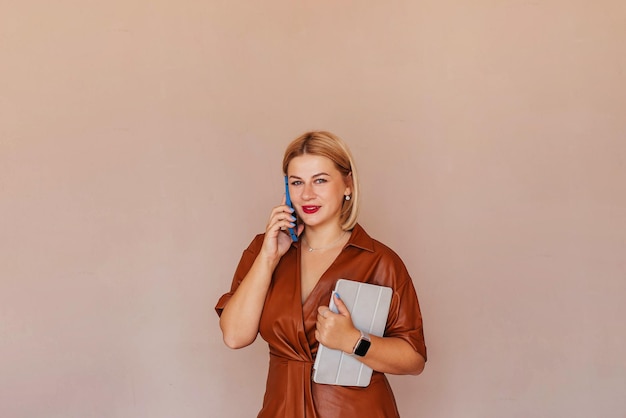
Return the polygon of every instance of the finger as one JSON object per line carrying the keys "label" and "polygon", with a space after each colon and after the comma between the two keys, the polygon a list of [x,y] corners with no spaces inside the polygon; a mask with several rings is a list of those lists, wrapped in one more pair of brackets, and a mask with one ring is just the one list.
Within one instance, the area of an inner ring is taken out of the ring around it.
{"label": "finger", "polygon": [[297,230],[296,233],[298,237],[301,235],[304,230],[305,226],[304,224],[300,224],[297,226]]}
{"label": "finger", "polygon": [[295,224],[296,220],[295,218],[291,213],[287,212],[275,211],[277,212],[273,213],[268,223],[269,227],[279,224],[282,226],[294,227],[297,225]]}
{"label": "finger", "polygon": [[284,209],[288,207],[284,206],[280,206],[275,208],[274,208],[271,214],[269,219],[268,224],[272,224],[279,220],[290,219],[291,215],[292,216],[290,212]]}
{"label": "finger", "polygon": [[281,209],[281,211],[291,213],[294,211],[293,208],[288,205],[287,204],[286,197],[286,193],[283,193],[281,200],[281,204],[277,207],[277,209]]}
{"label": "finger", "polygon": [[273,209],[270,215],[270,219],[268,223],[272,224],[274,220],[290,219],[291,221],[295,222],[295,215],[292,213],[294,212],[290,207],[282,205],[283,206],[278,206]]}
{"label": "finger", "polygon": [[270,227],[270,231],[277,231],[279,230],[285,233],[287,233],[286,229],[295,227],[295,224],[287,220],[280,220]]}
{"label": "finger", "polygon": [[329,306],[319,306],[318,308],[318,312],[322,317],[326,318],[327,311],[328,312],[330,312],[330,310]]}
{"label": "finger", "polygon": [[333,298],[334,296],[334,301],[338,309],[338,310],[341,315],[349,317],[350,313],[347,307],[346,306],[338,293],[334,293]]}

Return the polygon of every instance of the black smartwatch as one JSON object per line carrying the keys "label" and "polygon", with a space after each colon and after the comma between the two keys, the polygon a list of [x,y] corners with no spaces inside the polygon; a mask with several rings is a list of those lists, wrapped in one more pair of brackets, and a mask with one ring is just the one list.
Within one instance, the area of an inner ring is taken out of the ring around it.
{"label": "black smartwatch", "polygon": [[360,330],[361,335],[359,339],[355,345],[353,349],[353,355],[361,357],[365,356],[371,346],[371,342],[370,338],[368,334]]}

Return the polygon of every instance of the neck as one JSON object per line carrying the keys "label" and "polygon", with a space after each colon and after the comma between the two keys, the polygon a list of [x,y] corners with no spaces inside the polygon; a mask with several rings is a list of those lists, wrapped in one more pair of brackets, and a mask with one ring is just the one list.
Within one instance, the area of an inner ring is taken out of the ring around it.
{"label": "neck", "polygon": [[324,228],[316,227],[305,227],[305,241],[309,248],[317,249],[321,249],[330,245],[332,245],[341,239],[346,233],[339,225],[332,225]]}

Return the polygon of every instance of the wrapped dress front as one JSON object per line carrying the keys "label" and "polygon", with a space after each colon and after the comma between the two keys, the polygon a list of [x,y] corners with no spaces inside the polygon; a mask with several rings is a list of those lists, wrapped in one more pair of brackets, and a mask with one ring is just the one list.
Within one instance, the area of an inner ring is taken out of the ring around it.
{"label": "wrapped dress front", "polygon": [[[312,369],[318,345],[314,335],[318,306],[328,306],[337,279],[347,279],[391,287],[394,291],[384,336],[402,338],[426,359],[426,354],[420,309],[413,283],[402,261],[392,250],[370,237],[358,223],[354,228],[349,240],[333,263],[322,276],[303,304],[301,300],[300,259],[299,243],[294,243],[277,265],[267,295],[259,326],[260,335],[269,345],[270,358],[265,397],[258,418],[280,418],[399,417],[392,390],[384,374],[375,371],[369,386],[363,388],[316,384],[312,380]],[[258,235],[244,252],[233,279],[231,290],[220,298],[215,308],[219,315],[251,267],[261,248],[264,236]]]}

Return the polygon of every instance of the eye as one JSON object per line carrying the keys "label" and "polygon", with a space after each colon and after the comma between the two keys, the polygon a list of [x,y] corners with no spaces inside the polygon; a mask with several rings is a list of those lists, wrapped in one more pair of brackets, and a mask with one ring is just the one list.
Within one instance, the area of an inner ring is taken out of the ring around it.
{"label": "eye", "polygon": [[296,180],[292,181],[291,185],[296,186],[303,184],[301,183],[303,182],[299,180]]}
{"label": "eye", "polygon": [[317,184],[321,184],[327,182],[327,180],[323,178],[317,178],[319,179],[315,179],[315,183]]}

